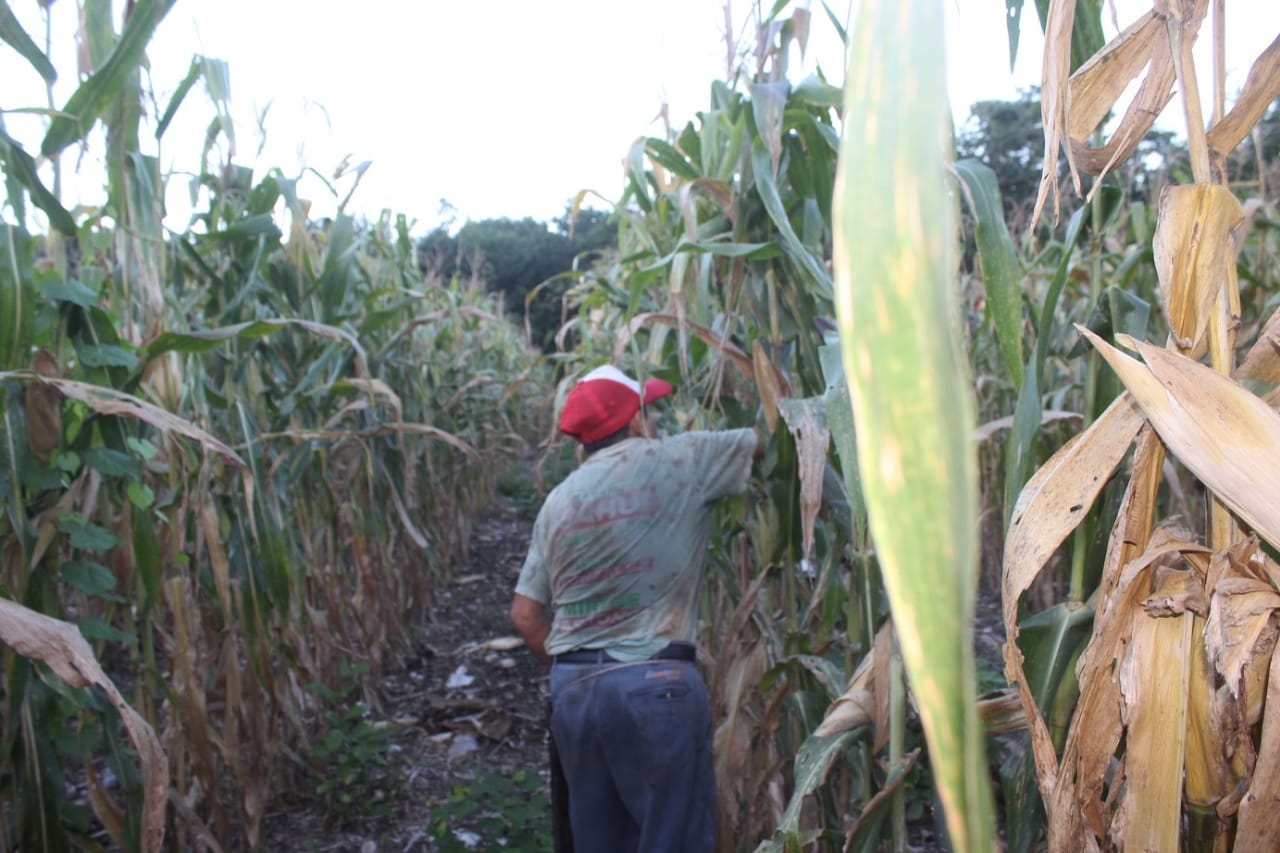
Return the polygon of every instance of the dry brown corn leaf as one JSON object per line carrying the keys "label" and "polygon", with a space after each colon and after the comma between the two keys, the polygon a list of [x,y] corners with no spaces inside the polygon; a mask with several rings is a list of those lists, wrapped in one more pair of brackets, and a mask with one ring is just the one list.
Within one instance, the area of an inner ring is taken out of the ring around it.
{"label": "dry brown corn leaf", "polygon": [[[1212,592],[1212,605],[1206,626],[1205,639],[1210,660],[1233,695],[1238,695],[1244,686],[1246,673],[1260,650],[1268,654],[1275,645],[1277,636],[1276,614],[1280,609],[1280,593],[1261,572],[1248,572],[1246,562],[1228,557],[1225,561],[1233,570],[1216,583]],[[1237,553],[1257,550],[1256,540],[1246,540],[1231,549]]]}
{"label": "dry brown corn leaf", "polygon": [[1270,656],[1265,716],[1263,722],[1261,739],[1253,774],[1248,790],[1240,803],[1235,849],[1242,851],[1267,850],[1274,849],[1276,840],[1280,835],[1280,655],[1274,654]]}
{"label": "dry brown corn leaf", "polygon": [[[1045,138],[1044,167],[1032,217],[1032,230],[1039,219],[1045,202],[1052,192],[1055,221],[1059,212],[1059,196],[1056,165],[1067,125],[1071,52],[1071,38],[1075,5],[1074,0],[1050,3],[1044,29],[1041,92],[1042,121]],[[1069,145],[1066,151],[1072,178],[1078,193],[1080,184]]]}
{"label": "dry brown corn leaf", "polygon": [[[33,454],[43,462],[47,463],[53,450],[61,444],[62,434],[62,395],[56,388],[40,382],[27,382],[25,390],[26,433],[28,445]],[[30,365],[32,371],[41,376],[57,378],[61,376],[61,366],[49,351],[41,347],[33,354]]]}
{"label": "dry brown corn leaf", "polygon": [[1269,318],[1246,355],[1235,371],[1235,376],[1241,380],[1249,380],[1280,385],[1280,309],[1276,309]]}
{"label": "dry brown corn leaf", "polygon": [[1083,657],[1077,668],[1080,680],[1080,695],[1067,736],[1058,773],[1044,796],[1048,815],[1049,850],[1099,849],[1097,840],[1106,836],[1112,821],[1112,808],[1103,793],[1123,736],[1122,701],[1118,670],[1133,631],[1135,615],[1149,621],[1140,605],[1149,592],[1149,567],[1128,567],[1120,574],[1114,593],[1103,602],[1095,617],[1094,633],[1086,652],[1092,662],[1085,664]]}
{"label": "dry brown corn leaf", "polygon": [[1255,61],[1251,68],[1243,88],[1231,110],[1207,133],[1207,143],[1214,159],[1221,160],[1230,154],[1259,121],[1280,94],[1280,34]]}
{"label": "dry brown corn leaf", "polygon": [[[1083,519],[1092,503],[1124,456],[1142,424],[1141,412],[1129,394],[1118,397],[1083,433],[1072,438],[1038,469],[1021,491],[1014,508],[1006,541],[1003,574],[1003,603],[1005,627],[1009,637],[1016,638],[1018,599],[1030,586],[1054,552]],[[1006,675],[1012,683],[1018,680],[1008,670],[1008,657],[1012,646],[1006,643]]]}
{"label": "dry brown corn leaf", "polygon": [[[1171,187],[1161,195],[1157,230],[1152,240],[1163,308],[1171,331],[1181,349],[1195,359],[1204,353],[1207,328],[1225,287],[1227,295],[1235,295],[1235,262],[1244,216],[1240,203],[1230,191],[1221,186],[1204,183]],[[1238,302],[1233,313],[1239,314]]]}
{"label": "dry brown corn leaf", "polygon": [[823,483],[830,437],[830,430],[826,421],[825,399],[820,396],[801,399],[788,398],[782,401],[781,412],[796,445],[798,459],[803,547],[803,559],[810,565],[814,559],[814,528],[818,512],[821,507]]}
{"label": "dry brown corn leaf", "polygon": [[[167,758],[154,732],[147,723],[125,700],[109,677],[102,670],[89,645],[76,626],[34,611],[12,600],[0,598],[0,639],[24,657],[44,662],[70,686],[77,688],[93,685],[103,690],[122,721],[130,740],[137,751],[143,781],[142,850],[157,851],[162,850],[165,831],[165,811],[168,799],[169,779]],[[116,843],[123,844],[123,838],[115,838]]]}
{"label": "dry brown corn leaf", "polygon": [[814,732],[815,736],[833,735],[863,725],[871,725],[873,729],[873,753],[879,751],[888,741],[890,707],[889,663],[896,641],[891,620],[886,620],[876,634],[871,651],[860,661],[844,692],[829,706],[822,721]]}
{"label": "dry brown corn leaf", "polygon": [[[172,620],[172,637],[165,650],[170,658],[169,690],[173,707],[172,722],[174,727],[173,736],[181,739],[181,744],[173,744],[191,756],[191,770],[199,780],[194,784],[210,791],[218,784],[217,765],[215,758],[216,736],[210,729],[204,675],[203,649],[208,645],[201,626],[200,611],[193,594],[190,579],[186,577],[173,577],[164,584],[165,601]],[[186,793],[192,786],[191,780],[175,780],[175,785],[182,784],[181,793]]]}
{"label": "dry brown corn leaf", "polygon": [[637,314],[629,323],[619,328],[616,335],[614,354],[614,361],[620,360],[625,352],[630,341],[638,330],[651,323],[658,323],[677,329],[685,329],[700,339],[710,347],[728,358],[744,376],[750,377],[754,375],[754,368],[751,358],[723,335],[707,327],[687,319],[682,320],[675,314],[659,312]]}
{"label": "dry brown corn leaf", "polygon": [[1193,627],[1191,673],[1187,703],[1187,721],[1185,733],[1184,784],[1184,799],[1202,808],[1217,807],[1220,814],[1226,814],[1225,809],[1235,810],[1227,802],[1248,772],[1242,757],[1253,752],[1247,730],[1241,723],[1240,704],[1227,690],[1217,688],[1205,647],[1205,619],[1196,618]]}
{"label": "dry brown corn leaf", "polygon": [[1006,680],[1018,686],[1026,714],[1043,798],[1047,803],[1057,783],[1058,763],[1052,737],[1026,685],[1022,653],[1016,644],[1019,600],[1069,533],[1077,527],[1129,447],[1142,424],[1141,413],[1128,395],[1122,395],[1084,432],[1072,438],[1035,472],[1018,497],[1006,542],[1002,576],[1003,592],[1003,615],[1007,639],[1004,646]]}
{"label": "dry brown corn leaf", "polygon": [[1143,601],[1143,606],[1147,613],[1154,617],[1169,617],[1178,616],[1190,612],[1202,616],[1207,615],[1208,603],[1205,592],[1203,575],[1191,569],[1176,569],[1165,566],[1157,569],[1154,584],[1154,591]]}
{"label": "dry brown corn leaf", "polygon": [[760,338],[753,340],[752,353],[753,371],[766,425],[770,434],[774,433],[777,424],[779,399],[782,395],[778,374]]}
{"label": "dry brown corn leaf", "polygon": [[[1103,176],[1116,164],[1128,158],[1172,97],[1176,77],[1165,19],[1153,10],[1145,14],[1118,35],[1071,76],[1067,120],[1067,136],[1075,166],[1088,174]],[[1107,118],[1128,87],[1145,70],[1146,74],[1107,143],[1100,148],[1089,147],[1088,141]],[[1187,25],[1192,39],[1207,9],[1207,0],[1197,0]]]}
{"label": "dry brown corn leaf", "polygon": [[1270,474],[1280,469],[1280,415],[1236,382],[1191,359],[1123,335],[1116,336],[1119,344],[1139,352],[1145,363],[1129,357],[1084,328],[1077,326],[1116,371],[1166,445],[1230,510],[1272,545],[1280,543],[1280,479]]}

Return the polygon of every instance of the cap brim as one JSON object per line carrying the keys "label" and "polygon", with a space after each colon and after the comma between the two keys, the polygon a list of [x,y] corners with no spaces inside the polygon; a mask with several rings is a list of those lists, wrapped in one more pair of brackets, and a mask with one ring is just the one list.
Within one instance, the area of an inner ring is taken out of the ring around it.
{"label": "cap brim", "polygon": [[646,404],[653,402],[672,393],[674,389],[670,383],[664,380],[657,378],[650,378],[645,381],[643,387],[643,402]]}

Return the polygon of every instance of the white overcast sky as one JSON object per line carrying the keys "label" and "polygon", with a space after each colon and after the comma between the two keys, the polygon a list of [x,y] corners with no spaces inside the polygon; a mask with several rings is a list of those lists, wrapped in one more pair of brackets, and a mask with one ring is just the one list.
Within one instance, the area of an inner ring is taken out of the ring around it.
{"label": "white overcast sky", "polygon": [[[499,217],[555,219],[580,189],[600,194],[593,206],[604,207],[622,194],[622,161],[635,138],[663,133],[657,116],[665,103],[673,123],[680,127],[708,105],[710,83],[725,76],[724,0],[359,0],[180,0],[162,23],[149,49],[152,83],[161,104],[182,77],[193,53],[229,61],[239,163],[299,177],[307,167],[329,177],[342,161],[370,163],[350,209],[375,217],[383,208],[409,216],[419,234],[438,224],[442,198],[455,207],[458,221]],[[1010,73],[1002,0],[947,0],[950,95],[961,123],[974,99],[1009,99],[1039,79],[1041,44],[1033,0],[1025,0],[1018,68]],[[1240,81],[1252,60],[1280,29],[1280,1],[1227,0],[1228,72]],[[211,112],[202,96],[189,97],[160,154],[163,168],[180,172],[194,169]],[[832,83],[842,83],[844,58],[820,0],[814,0],[810,49],[793,82],[820,66]],[[42,105],[43,91],[33,71],[0,44],[0,109]],[[54,102],[63,102],[75,84],[70,49],[75,3],[53,2],[54,63],[62,75]],[[44,40],[38,0],[9,0],[10,7],[37,41]],[[301,186],[323,216],[337,201],[320,182],[307,176]],[[1151,6],[1150,0],[1115,0],[1121,27]],[[23,130],[19,116],[5,115],[7,130],[34,151],[40,133]],[[733,0],[735,36],[741,36],[752,2]],[[181,208],[186,182],[179,174],[169,182],[170,209]],[[827,0],[842,19],[857,0]],[[88,180],[85,202],[102,200],[93,180]],[[350,188],[350,177],[335,182],[339,197]]]}

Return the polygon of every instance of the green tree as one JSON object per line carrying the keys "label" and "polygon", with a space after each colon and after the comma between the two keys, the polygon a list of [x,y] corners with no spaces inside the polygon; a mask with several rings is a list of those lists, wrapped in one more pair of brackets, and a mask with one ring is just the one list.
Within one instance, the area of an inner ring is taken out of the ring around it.
{"label": "green tree", "polygon": [[503,294],[507,311],[522,321],[526,314],[526,299],[533,290],[546,283],[527,308],[531,342],[544,350],[551,350],[561,322],[561,300],[568,281],[551,280],[594,259],[617,244],[617,226],[608,213],[587,208],[574,217],[571,210],[552,223],[541,223],[529,217],[518,220],[507,218],[481,220],[464,224],[453,236],[443,225],[423,238],[418,246],[420,266],[446,280],[457,276],[482,280],[490,291]]}
{"label": "green tree", "polygon": [[1038,87],[1021,90],[1018,101],[985,100],[972,104],[969,118],[956,139],[956,159],[972,158],[981,161],[996,173],[1002,196],[1007,220],[1019,220],[1029,215],[1034,204],[1041,177],[1044,147],[1044,136]]}

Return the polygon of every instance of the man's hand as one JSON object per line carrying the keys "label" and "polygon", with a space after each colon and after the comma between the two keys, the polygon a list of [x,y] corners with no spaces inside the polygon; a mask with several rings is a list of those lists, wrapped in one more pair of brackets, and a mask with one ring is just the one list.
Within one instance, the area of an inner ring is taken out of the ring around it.
{"label": "man's hand", "polygon": [[538,660],[549,665],[551,660],[545,649],[545,642],[551,628],[551,619],[546,607],[541,603],[517,593],[514,597],[510,612],[511,621],[526,644]]}

